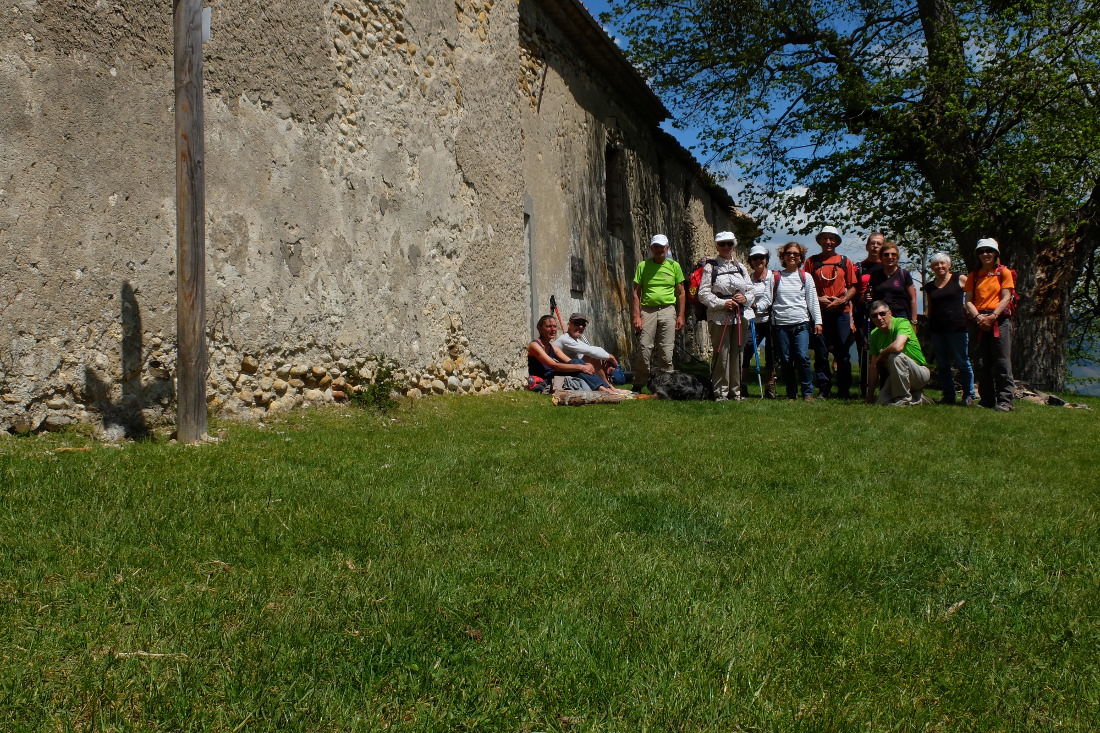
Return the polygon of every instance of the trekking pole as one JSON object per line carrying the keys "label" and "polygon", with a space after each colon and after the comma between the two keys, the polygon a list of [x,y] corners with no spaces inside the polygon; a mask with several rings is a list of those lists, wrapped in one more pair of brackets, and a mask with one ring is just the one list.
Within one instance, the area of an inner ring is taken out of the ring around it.
{"label": "trekking pole", "polygon": [[712,373],[717,363],[718,358],[725,339],[727,329],[728,329],[729,322],[728,317],[723,329],[717,349],[715,349],[712,361],[711,371]]}
{"label": "trekking pole", "polygon": [[758,385],[760,392],[760,398],[764,400],[764,392],[762,384],[762,380],[758,346],[755,328],[755,317],[749,321],[754,350],[755,366],[758,379]]}
{"label": "trekking pole", "polygon": [[560,312],[557,305],[555,295],[550,295],[550,303],[551,309],[557,320],[559,329],[563,334],[565,331],[564,324],[561,317]]}

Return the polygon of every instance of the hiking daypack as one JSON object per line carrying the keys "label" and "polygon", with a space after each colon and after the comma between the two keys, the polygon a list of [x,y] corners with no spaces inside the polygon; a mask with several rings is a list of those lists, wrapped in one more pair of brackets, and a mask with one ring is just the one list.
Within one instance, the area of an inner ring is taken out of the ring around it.
{"label": "hiking daypack", "polygon": [[[1016,270],[999,263],[997,267],[992,273],[1000,280],[1003,271],[1007,271],[1013,277],[1013,287],[1009,288],[1010,292],[1010,298],[1004,312],[1010,319],[1014,319],[1017,313],[1020,297],[1015,286],[1018,279],[1018,274]],[[980,272],[981,270],[968,274],[968,286],[973,277]],[[976,293],[977,283],[978,282],[974,281],[974,287],[972,292]]]}
{"label": "hiking daypack", "polygon": [[[778,270],[773,270],[774,279],[773,284],[772,303],[774,303],[777,296],[778,288],[782,275],[782,271]],[[799,274],[803,291],[805,290],[806,274],[803,269],[799,268],[797,271]]]}
{"label": "hiking daypack", "polygon": [[[698,298],[698,292],[705,266],[710,263],[712,269],[710,282],[712,289],[717,277],[717,258],[701,260],[696,269],[692,271],[689,281],[688,297],[697,321],[702,321],[706,319],[707,306],[700,302]],[[737,263],[734,271],[743,275],[747,274],[744,267]]]}
{"label": "hiking daypack", "polygon": [[689,278],[688,300],[691,305],[697,321],[705,320],[707,307],[698,300],[698,290],[706,264],[712,264],[712,275],[711,284],[712,288],[716,278],[715,265],[717,259],[703,259],[692,272]]}
{"label": "hiking daypack", "polygon": [[[810,268],[811,275],[826,265],[821,263],[818,255],[813,255],[808,259],[807,264]],[[846,256],[840,254],[841,260],[840,265],[829,265],[842,271],[845,275],[846,281],[848,271],[849,261]],[[859,282],[846,283],[846,288],[854,285],[858,287]],[[836,277],[834,269],[834,279]]]}

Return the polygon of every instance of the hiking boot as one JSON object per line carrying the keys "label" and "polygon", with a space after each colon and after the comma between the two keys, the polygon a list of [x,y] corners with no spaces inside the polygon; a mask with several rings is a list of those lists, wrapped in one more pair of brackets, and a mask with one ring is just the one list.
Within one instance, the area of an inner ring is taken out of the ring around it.
{"label": "hiking boot", "polygon": [[1007,403],[998,403],[994,408],[994,410],[1002,412],[1007,412],[1014,411],[1015,408],[1011,405]]}
{"label": "hiking boot", "polygon": [[814,399],[813,395],[805,395],[802,399],[806,402],[812,402],[815,400]]}
{"label": "hiking boot", "polygon": [[776,399],[777,396],[776,391],[776,375],[774,370],[767,370],[765,377],[765,390],[764,395],[766,399]]}

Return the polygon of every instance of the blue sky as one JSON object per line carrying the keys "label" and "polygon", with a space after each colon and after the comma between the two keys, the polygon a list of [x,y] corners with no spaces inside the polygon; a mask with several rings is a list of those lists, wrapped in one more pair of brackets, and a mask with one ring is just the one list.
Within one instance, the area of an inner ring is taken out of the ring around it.
{"label": "blue sky", "polygon": [[[793,240],[798,241],[807,246],[811,253],[819,251],[811,235],[797,235],[778,227],[778,229],[766,230],[764,235],[758,243],[768,246],[773,251],[783,243]],[[860,233],[845,233],[842,244],[838,249],[841,253],[855,260],[862,260],[865,255],[864,243],[866,238]],[[682,145],[693,151],[700,162],[705,162],[695,149],[698,145],[696,130],[690,127],[686,129],[679,129],[672,126],[671,121],[667,121],[661,126],[664,130],[676,137]],[[600,13],[609,11],[607,0],[580,0],[597,20]],[[736,181],[731,181],[726,185],[736,202],[740,199]],[[614,39],[619,40],[611,29],[605,28]]]}

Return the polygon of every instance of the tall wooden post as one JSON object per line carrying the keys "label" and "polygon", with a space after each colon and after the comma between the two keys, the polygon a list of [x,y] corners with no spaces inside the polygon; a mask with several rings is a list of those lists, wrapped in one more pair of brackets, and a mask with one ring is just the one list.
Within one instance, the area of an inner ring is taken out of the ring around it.
{"label": "tall wooden post", "polygon": [[207,431],[206,398],[207,359],[205,337],[205,205],[202,27],[202,0],[174,0],[174,63],[177,231],[177,438],[182,443],[198,442]]}

